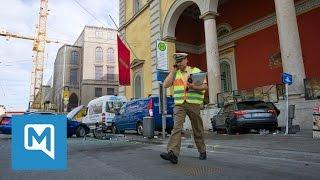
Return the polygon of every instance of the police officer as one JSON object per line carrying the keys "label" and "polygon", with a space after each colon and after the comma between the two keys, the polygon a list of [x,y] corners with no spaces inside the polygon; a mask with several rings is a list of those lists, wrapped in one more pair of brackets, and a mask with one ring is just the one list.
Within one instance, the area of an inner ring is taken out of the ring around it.
{"label": "police officer", "polygon": [[174,125],[167,147],[167,153],[161,153],[160,156],[164,159],[169,161],[174,164],[178,163],[178,156],[180,152],[181,142],[181,134],[186,115],[188,115],[191,122],[194,138],[199,154],[200,152],[199,160],[206,160],[206,150],[204,140],[204,132],[203,123],[200,114],[200,105],[203,104],[204,94],[208,87],[206,81],[201,85],[196,85],[190,81],[190,75],[194,73],[198,73],[202,71],[195,67],[191,67],[187,65],[188,61],[186,53],[174,53],[173,57],[176,63],[174,67],[166,78],[164,82],[164,87],[167,88],[173,86],[174,90]]}

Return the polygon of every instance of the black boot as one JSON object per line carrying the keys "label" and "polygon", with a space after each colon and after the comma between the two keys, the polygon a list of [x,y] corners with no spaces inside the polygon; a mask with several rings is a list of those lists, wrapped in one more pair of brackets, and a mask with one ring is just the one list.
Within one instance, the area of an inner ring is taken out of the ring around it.
{"label": "black boot", "polygon": [[199,159],[202,160],[206,160],[207,156],[206,157],[206,152],[201,152],[203,153],[200,153]]}
{"label": "black boot", "polygon": [[162,159],[167,160],[174,164],[177,164],[178,162],[178,157],[175,155],[174,154],[172,151],[167,152],[169,153],[161,153],[160,155]]}

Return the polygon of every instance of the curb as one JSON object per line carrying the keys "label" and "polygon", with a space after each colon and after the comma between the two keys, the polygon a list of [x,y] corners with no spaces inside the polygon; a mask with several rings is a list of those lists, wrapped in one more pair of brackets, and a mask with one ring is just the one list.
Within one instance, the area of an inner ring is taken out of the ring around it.
{"label": "curb", "polygon": [[167,142],[164,140],[158,140],[154,141],[153,139],[126,139],[130,142],[137,142],[149,144],[153,144],[158,145],[164,144]]}

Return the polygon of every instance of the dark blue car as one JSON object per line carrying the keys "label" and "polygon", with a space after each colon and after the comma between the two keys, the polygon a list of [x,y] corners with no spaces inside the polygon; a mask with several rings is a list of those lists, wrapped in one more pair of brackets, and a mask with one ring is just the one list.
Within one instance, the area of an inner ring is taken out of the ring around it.
{"label": "dark blue car", "polygon": [[217,130],[224,129],[227,134],[233,134],[240,130],[244,131],[248,131],[252,129],[257,129],[255,130],[263,129],[267,129],[273,131],[278,129],[278,120],[277,118],[281,111],[271,102],[257,101],[243,101],[241,102],[236,102],[227,104],[222,108],[217,115],[213,116],[211,120],[213,130]]}
{"label": "dark blue car", "polygon": [[12,130],[11,125],[11,118],[13,117],[9,116],[5,116],[1,118],[0,119],[0,134],[10,134],[12,133],[11,128]]}
{"label": "dark blue car", "polygon": [[[74,118],[77,114],[82,108],[77,109],[77,108],[72,111],[66,116],[67,120],[67,137],[72,137],[75,133],[77,137],[82,137],[89,133],[89,131],[90,129],[84,124],[75,120]],[[12,132],[12,117],[10,116],[4,116],[0,121],[0,134],[11,134]],[[56,115],[55,113],[49,112],[27,112],[23,115],[32,115],[36,114],[45,115]]]}
{"label": "dark blue car", "polygon": [[[114,127],[116,132],[123,133],[127,130],[136,130],[138,134],[142,135],[143,131],[143,118],[151,115],[154,119],[155,131],[162,131],[162,115],[160,112],[159,101],[159,97],[155,97],[151,97],[143,99],[138,99],[127,102],[126,104],[122,106],[119,112],[114,119]],[[166,128],[166,132],[170,134],[174,124],[173,119],[173,113],[174,101],[172,97],[167,97],[167,109]]]}
{"label": "dark blue car", "polygon": [[82,105],[80,105],[67,114],[67,136],[70,137],[74,135],[74,134],[78,137],[82,137],[89,133],[90,132],[90,128],[85,124],[81,122],[76,120],[76,116],[84,109],[86,109],[86,107]]}

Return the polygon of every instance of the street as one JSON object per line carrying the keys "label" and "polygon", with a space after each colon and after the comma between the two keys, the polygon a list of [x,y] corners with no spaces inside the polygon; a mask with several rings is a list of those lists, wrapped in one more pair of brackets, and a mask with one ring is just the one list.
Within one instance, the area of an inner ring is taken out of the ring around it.
{"label": "street", "polygon": [[[10,158],[11,150],[11,136],[0,135],[0,179],[28,179],[32,180],[43,179],[214,179],[319,179],[320,160],[319,149],[320,142],[315,140],[302,137],[290,137],[267,135],[269,136],[262,136],[254,134],[233,136],[216,135],[211,133],[207,139],[208,160],[203,161],[198,160],[198,155],[197,151],[194,147],[192,140],[188,138],[183,140],[181,153],[178,164],[174,165],[161,159],[159,153],[166,151],[166,142],[160,140],[152,143],[140,136],[130,134],[125,137],[113,138],[110,140],[98,140],[88,136],[86,139],[78,138],[68,138],[68,169],[64,171],[13,171],[11,168],[11,162]],[[304,144],[312,143],[308,146],[304,146]],[[302,149],[298,149],[299,145]]]}

